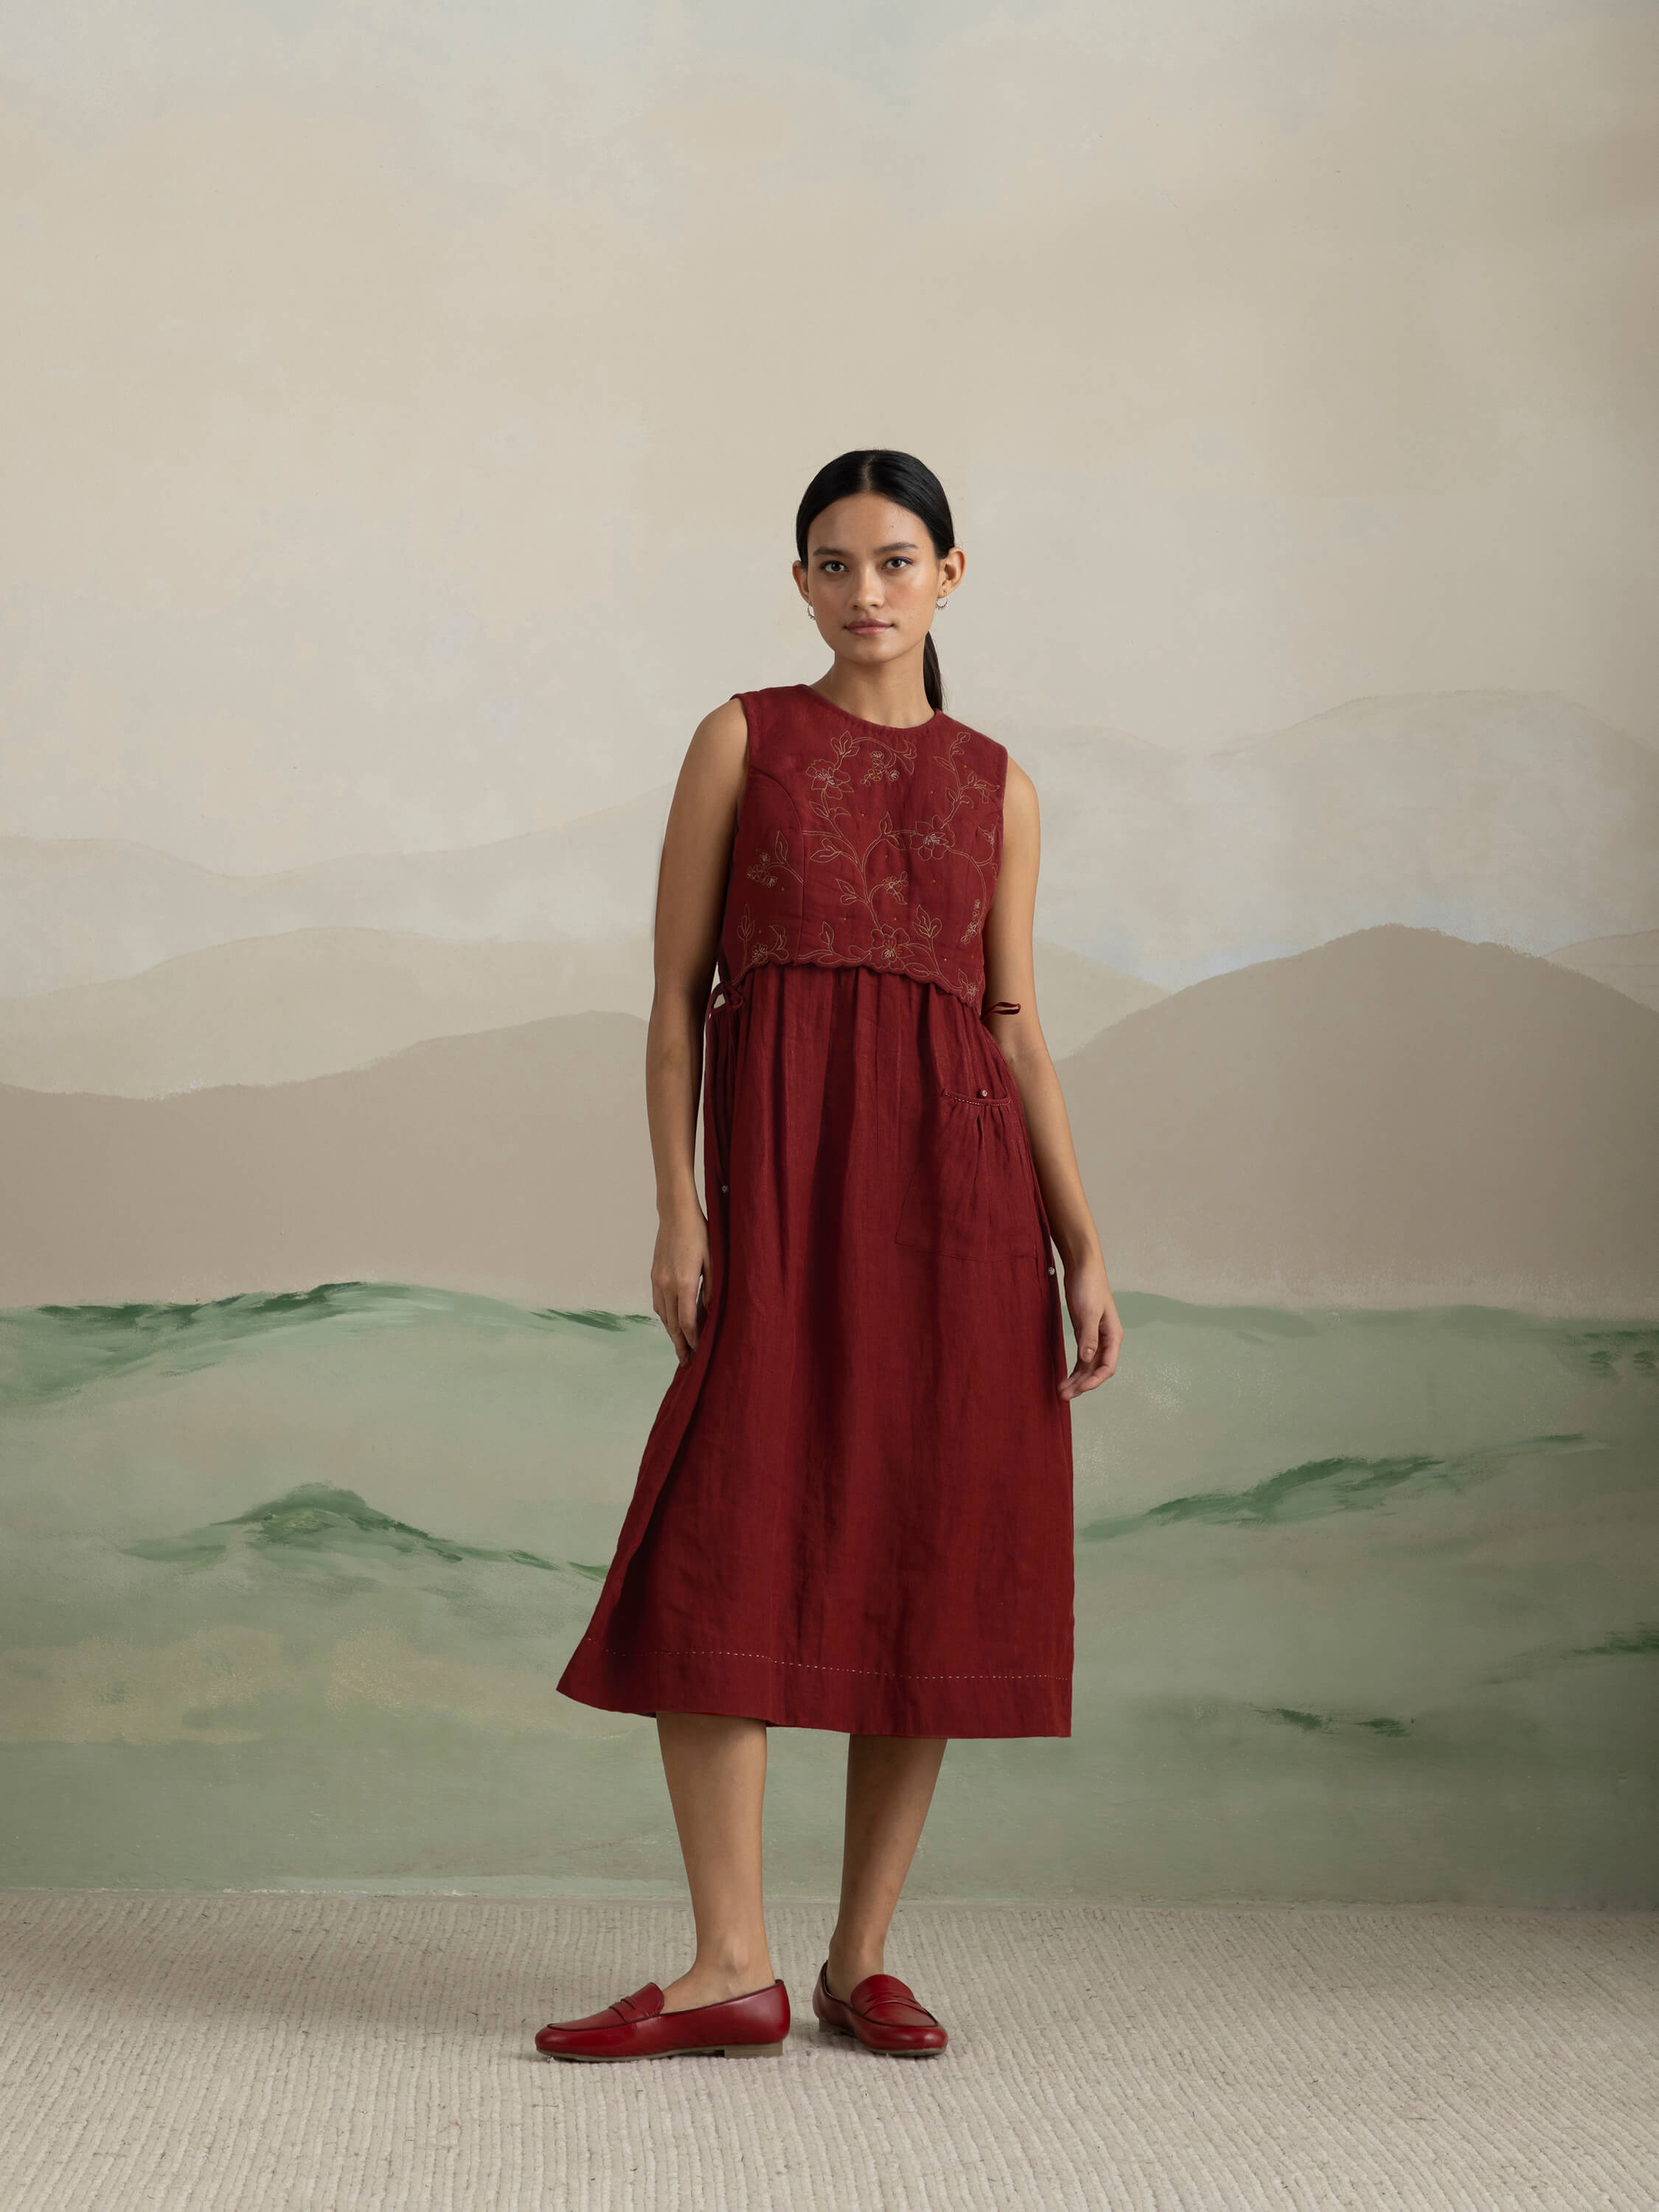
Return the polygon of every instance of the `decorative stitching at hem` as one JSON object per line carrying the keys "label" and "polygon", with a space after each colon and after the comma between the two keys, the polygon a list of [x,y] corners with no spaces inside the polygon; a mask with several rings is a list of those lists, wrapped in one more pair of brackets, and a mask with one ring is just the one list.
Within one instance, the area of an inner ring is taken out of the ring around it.
{"label": "decorative stitching at hem", "polygon": [[770,1664],[808,1668],[814,1671],[852,1672],[905,1680],[1061,1680],[1070,1678],[1060,1670],[1028,1670],[1024,1672],[993,1673],[987,1671],[951,1674],[915,1674],[892,1669],[845,1667],[785,1659],[769,1654],[713,1648],[678,1649],[657,1647],[623,1647],[604,1644],[592,1647],[623,1657],[665,1656],[734,1656]]}

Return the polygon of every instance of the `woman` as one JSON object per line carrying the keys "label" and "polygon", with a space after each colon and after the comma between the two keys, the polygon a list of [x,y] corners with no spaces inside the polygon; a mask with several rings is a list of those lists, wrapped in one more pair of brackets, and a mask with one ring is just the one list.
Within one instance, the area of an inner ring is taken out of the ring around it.
{"label": "woman", "polygon": [[[647,1038],[647,1100],[660,1224],[652,1270],[653,1303],[679,1359],[647,1443],[634,1497],[593,1617],[558,1684],[574,1699],[654,1717],[693,1903],[697,1952],[687,1973],[536,2037],[543,2053],[574,2058],[779,2051],[789,2027],[788,1995],[773,1974],[763,1917],[761,1842],[768,1725],[828,1729],[849,1735],[841,1911],[812,2000],[819,2020],[874,2050],[921,2057],[944,2049],[946,2030],[884,1966],[884,1942],[951,1736],[1069,1735],[1073,1655],[1072,1399],[1113,1374],[1122,1335],[1033,997],[1031,927],[1039,857],[1036,793],[1001,744],[945,715],[931,625],[965,572],[942,486],[917,459],[881,448],[844,453],[814,477],[797,514],[796,586],[834,660],[817,683],[741,694],[702,722],[687,752],[666,828],[656,921],[656,987]],[[704,1108],[705,1217],[692,1174],[699,1084]],[[1078,1350],[1067,1373],[1055,1243]]]}

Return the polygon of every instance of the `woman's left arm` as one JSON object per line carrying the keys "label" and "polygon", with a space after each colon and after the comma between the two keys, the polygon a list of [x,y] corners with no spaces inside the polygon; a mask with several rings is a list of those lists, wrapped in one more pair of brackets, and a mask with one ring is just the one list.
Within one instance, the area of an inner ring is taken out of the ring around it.
{"label": "woman's left arm", "polygon": [[[1045,1209],[1064,1266],[1066,1300],[1076,1338],[1077,1360],[1060,1389],[1068,1399],[1097,1386],[1115,1372],[1123,1331],[1108,1281],[1099,1237],[1083,1188],[1064,1098],[1038,1018],[1035,993],[1032,932],[1040,855],[1038,797],[1030,779],[1011,758],[1007,764],[1001,863],[994,901],[984,927],[985,1022],[1015,1075]],[[993,1012],[1003,1001],[1016,1002],[1018,1012]]]}

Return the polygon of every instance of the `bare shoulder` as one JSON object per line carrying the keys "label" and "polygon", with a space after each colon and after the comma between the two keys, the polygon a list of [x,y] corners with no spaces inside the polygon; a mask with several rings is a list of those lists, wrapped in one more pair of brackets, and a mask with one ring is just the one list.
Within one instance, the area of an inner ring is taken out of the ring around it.
{"label": "bare shoulder", "polygon": [[679,777],[679,788],[696,803],[719,809],[734,806],[746,781],[748,730],[745,714],[740,701],[733,697],[715,708],[697,724],[686,750]]}
{"label": "bare shoulder", "polygon": [[734,697],[722,702],[702,718],[693,734],[690,750],[715,762],[741,761],[746,751],[748,732],[746,714],[740,699]]}
{"label": "bare shoulder", "polygon": [[1038,817],[1038,798],[1036,786],[1027,773],[1010,754],[1007,760],[1004,796],[1005,818],[1017,824],[1035,826]]}
{"label": "bare shoulder", "polygon": [[1007,759],[1006,792],[1009,796],[1018,793],[1020,803],[1036,807],[1036,790],[1034,783],[1027,773],[1010,754]]}

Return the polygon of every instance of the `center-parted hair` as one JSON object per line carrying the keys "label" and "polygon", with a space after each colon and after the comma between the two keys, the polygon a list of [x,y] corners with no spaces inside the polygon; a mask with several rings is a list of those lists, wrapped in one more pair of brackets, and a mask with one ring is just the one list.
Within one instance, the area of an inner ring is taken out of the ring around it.
{"label": "center-parted hair", "polygon": [[[937,558],[943,559],[956,544],[951,507],[940,481],[919,459],[900,451],[878,449],[856,449],[842,453],[819,470],[808,486],[798,509],[795,532],[799,561],[805,566],[811,525],[820,514],[845,497],[873,492],[916,516],[927,529]],[[935,712],[943,711],[944,695],[937,652],[930,632],[924,643],[923,668],[926,696]]]}

